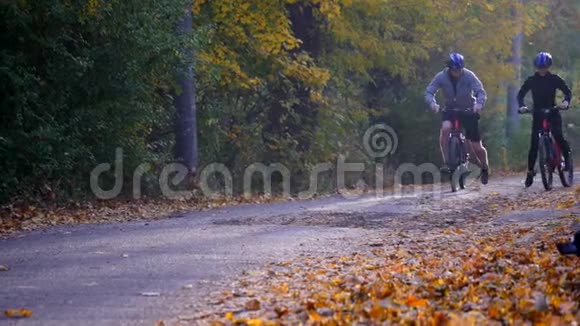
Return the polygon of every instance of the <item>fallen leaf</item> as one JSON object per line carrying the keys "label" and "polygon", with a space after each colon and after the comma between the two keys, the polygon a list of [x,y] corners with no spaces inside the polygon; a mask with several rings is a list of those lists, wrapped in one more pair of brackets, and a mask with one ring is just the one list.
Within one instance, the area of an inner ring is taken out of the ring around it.
{"label": "fallen leaf", "polygon": [[274,309],[279,318],[289,313],[289,311],[288,307],[283,306],[281,307],[275,307],[275,309]]}
{"label": "fallen leaf", "polygon": [[322,321],[323,318],[316,312],[313,311],[309,313],[309,320],[313,322],[318,322]]}
{"label": "fallen leaf", "polygon": [[0,272],[8,271],[10,270],[9,267],[2,265],[0,265]]}
{"label": "fallen leaf", "polygon": [[260,319],[250,319],[244,322],[248,326],[260,326],[264,325],[264,322]]}
{"label": "fallen leaf", "polygon": [[424,299],[419,299],[412,295],[408,297],[405,303],[410,306],[413,307],[424,307],[428,305],[428,301]]}
{"label": "fallen leaf", "polygon": [[247,301],[245,305],[245,309],[251,311],[255,311],[260,310],[261,306],[260,301],[256,300],[257,299],[253,299],[248,301]]}
{"label": "fallen leaf", "polygon": [[25,309],[10,309],[5,311],[5,316],[12,318],[26,318],[31,317],[33,313],[31,310]]}
{"label": "fallen leaf", "polygon": [[572,302],[565,302],[560,304],[559,308],[562,314],[571,314],[573,313],[576,308],[577,310],[578,303]]}

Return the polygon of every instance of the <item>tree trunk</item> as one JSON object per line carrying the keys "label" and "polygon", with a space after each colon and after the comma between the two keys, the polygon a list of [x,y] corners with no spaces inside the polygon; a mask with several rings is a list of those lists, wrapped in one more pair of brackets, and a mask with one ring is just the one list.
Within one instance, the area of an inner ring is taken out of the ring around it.
{"label": "tree trunk", "polygon": [[[507,92],[507,112],[506,135],[508,140],[512,138],[515,132],[519,127],[519,122],[517,96],[521,81],[522,44],[523,40],[523,35],[521,23],[521,10],[515,6],[513,13],[517,20],[520,24],[518,33],[512,40],[512,54],[509,62],[513,65],[514,75],[513,80],[508,83]],[[523,5],[523,0],[517,0],[517,6]]]}
{"label": "tree trunk", "polygon": [[[193,50],[189,47],[182,47],[182,56],[187,64],[179,68],[177,72],[177,81],[180,89],[175,97],[176,116],[175,125],[176,144],[175,157],[176,159],[186,165],[192,174],[196,173],[198,157],[197,138],[196,104],[195,101],[195,88],[193,70],[191,63],[191,58],[193,58]],[[184,18],[178,25],[176,33],[181,36],[192,32],[192,4],[189,5]]]}

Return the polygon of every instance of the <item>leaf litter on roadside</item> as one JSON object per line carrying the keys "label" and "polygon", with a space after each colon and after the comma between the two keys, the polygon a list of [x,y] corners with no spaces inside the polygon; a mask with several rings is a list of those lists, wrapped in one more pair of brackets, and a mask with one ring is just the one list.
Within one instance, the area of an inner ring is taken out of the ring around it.
{"label": "leaf litter on roadside", "polygon": [[54,206],[40,207],[29,205],[16,206],[10,205],[0,207],[0,236],[7,235],[19,231],[28,231],[51,226],[67,224],[78,224],[123,222],[137,220],[159,219],[180,213],[218,208],[230,205],[235,205],[251,203],[255,204],[280,201],[284,198],[260,196],[256,196],[249,198],[242,197],[236,198],[228,198],[206,199],[196,197],[189,200],[144,200],[124,201],[120,200],[104,201],[99,201],[92,203],[74,203],[63,206]]}
{"label": "leaf litter on roadside", "polygon": [[295,324],[318,325],[379,324],[440,325],[526,325],[580,325],[580,289],[577,285],[580,279],[580,258],[560,256],[554,248],[556,242],[569,239],[570,231],[568,219],[554,223],[549,219],[521,224],[497,223],[497,218],[513,210],[547,209],[569,209],[578,206],[577,190],[545,193],[539,198],[519,197],[515,199],[494,195],[485,202],[466,206],[470,208],[451,217],[464,222],[449,226],[445,221],[450,215],[425,214],[413,220],[393,221],[393,229],[383,231],[382,246],[373,246],[361,239],[360,251],[340,257],[318,257],[310,255],[272,265],[261,272],[245,276],[236,283],[234,292],[241,293],[251,292],[260,297],[260,306],[248,305],[250,298],[246,296],[221,295],[221,306],[194,323],[214,325],[291,325]]}

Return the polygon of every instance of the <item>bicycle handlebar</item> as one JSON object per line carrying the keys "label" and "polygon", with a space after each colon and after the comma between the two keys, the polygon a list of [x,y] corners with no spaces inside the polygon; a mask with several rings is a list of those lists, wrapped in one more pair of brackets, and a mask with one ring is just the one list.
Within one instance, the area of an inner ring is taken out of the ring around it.
{"label": "bicycle handlebar", "polygon": [[542,111],[547,114],[548,113],[553,110],[560,111],[565,111],[569,110],[569,107],[565,108],[560,108],[559,106],[555,106],[551,108],[532,109],[529,109],[529,108],[525,111],[518,112],[521,114],[531,114],[535,111]]}
{"label": "bicycle handlebar", "polygon": [[471,107],[467,107],[469,108],[460,109],[452,108],[454,109],[447,108],[443,108],[442,107],[441,112],[447,112],[451,111],[458,112],[473,112],[473,108]]}

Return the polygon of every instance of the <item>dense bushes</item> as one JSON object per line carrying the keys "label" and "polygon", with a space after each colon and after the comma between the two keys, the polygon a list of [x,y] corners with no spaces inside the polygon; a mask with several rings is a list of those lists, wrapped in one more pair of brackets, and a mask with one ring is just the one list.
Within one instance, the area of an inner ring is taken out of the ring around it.
{"label": "dense bushes", "polygon": [[0,121],[0,197],[2,202],[15,195],[58,195],[66,198],[83,195],[87,190],[89,172],[100,162],[112,162],[116,147],[123,147],[126,156],[125,167],[129,170],[143,161],[163,159],[171,144],[171,137],[148,137],[155,131],[170,127],[172,115],[171,101],[164,92],[170,87],[177,58],[175,52],[178,41],[173,34],[174,25],[185,4],[179,1],[42,1],[4,1],[0,6],[0,17],[3,27],[0,55],[0,93],[2,117]]}

